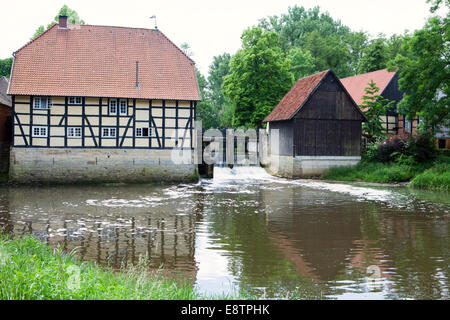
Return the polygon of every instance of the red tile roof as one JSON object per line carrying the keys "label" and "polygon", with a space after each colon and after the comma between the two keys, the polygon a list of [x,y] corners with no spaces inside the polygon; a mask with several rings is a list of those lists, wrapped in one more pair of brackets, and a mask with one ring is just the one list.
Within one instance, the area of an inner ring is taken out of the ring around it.
{"label": "red tile roof", "polygon": [[362,98],[365,93],[365,89],[372,79],[381,90],[377,93],[381,95],[392,79],[395,76],[396,72],[389,72],[385,69],[376,71],[347,78],[341,79],[342,84],[343,84],[356,103],[360,106],[363,102]]}
{"label": "red tile roof", "polygon": [[269,116],[267,116],[263,122],[267,122],[289,120],[306,101],[307,99],[325,76],[330,70],[328,70],[298,80],[288,93],[284,97],[280,102],[273,110]]}
{"label": "red tile roof", "polygon": [[[200,96],[193,61],[177,47],[159,30],[104,26],[82,25],[70,25],[68,29],[60,29],[56,24],[40,36],[27,44],[16,52],[11,79],[9,94],[16,95],[82,96],[99,97],[117,97],[151,99],[200,100]],[[139,81],[140,87],[136,89],[136,61],[139,61]]]}

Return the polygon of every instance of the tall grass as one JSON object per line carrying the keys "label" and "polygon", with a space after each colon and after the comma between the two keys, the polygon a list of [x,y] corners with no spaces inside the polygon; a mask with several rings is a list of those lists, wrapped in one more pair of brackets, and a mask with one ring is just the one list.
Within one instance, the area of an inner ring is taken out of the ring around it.
{"label": "tall grass", "polygon": [[322,178],[328,180],[353,181],[359,181],[383,183],[395,183],[412,181],[409,186],[416,188],[450,191],[450,157],[441,154],[434,162],[409,165],[395,162],[383,163],[378,162],[362,161],[358,165],[350,167],[339,167],[331,168],[329,172],[325,173]]}
{"label": "tall grass", "polygon": [[389,164],[374,162],[375,163],[367,162],[362,162],[357,165],[352,167],[339,167],[331,168],[329,172],[325,173],[321,178],[329,180],[354,181],[361,181],[382,183],[405,182],[411,180],[417,173],[425,170],[425,166],[410,166],[398,164]]}
{"label": "tall grass", "polygon": [[154,300],[226,299],[230,298],[237,299],[249,298],[242,293],[235,297],[226,296],[218,297],[207,297],[196,293],[192,286],[186,282],[182,283],[153,274],[149,275],[145,266],[145,261],[141,260],[139,265],[118,273],[110,269],[106,269],[91,263],[82,263],[76,260],[72,254],[65,254],[60,250],[53,250],[45,244],[31,237],[15,239],[0,236],[0,299],[41,300],[132,300],[137,299]]}
{"label": "tall grass", "polygon": [[450,191],[450,164],[446,163],[439,163],[432,168],[427,170],[424,172],[418,175],[412,180],[410,185],[415,188],[428,189]]}

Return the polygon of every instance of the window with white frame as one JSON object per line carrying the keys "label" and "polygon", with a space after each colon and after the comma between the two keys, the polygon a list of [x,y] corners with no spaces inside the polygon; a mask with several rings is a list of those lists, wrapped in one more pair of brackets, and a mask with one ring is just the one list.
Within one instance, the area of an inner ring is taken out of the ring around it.
{"label": "window with white frame", "polygon": [[119,103],[119,111],[121,115],[125,115],[127,114],[127,110],[128,106],[127,105],[127,100],[120,100]]}
{"label": "window with white frame", "polygon": [[47,137],[48,135],[48,128],[44,126],[33,126],[32,129],[32,137]]}
{"label": "window with white frame", "polygon": [[33,102],[33,109],[42,109],[46,110],[51,108],[51,103],[52,105],[51,98],[49,97],[34,97]]}
{"label": "window with white frame", "polygon": [[115,138],[116,136],[116,128],[110,127],[108,128],[102,128],[102,137],[107,138]]}
{"label": "window with white frame", "polygon": [[81,105],[82,103],[82,97],[69,97],[69,104],[74,105]]}
{"label": "window with white frame", "polygon": [[82,134],[81,127],[68,127],[67,130],[67,136],[70,138],[81,138],[82,136]]}
{"label": "window with white frame", "polygon": [[109,114],[117,114],[117,100],[115,99],[111,99],[109,102]]}
{"label": "window with white frame", "polygon": [[139,128],[136,128],[136,137],[150,137],[151,135],[151,128],[143,127]]}

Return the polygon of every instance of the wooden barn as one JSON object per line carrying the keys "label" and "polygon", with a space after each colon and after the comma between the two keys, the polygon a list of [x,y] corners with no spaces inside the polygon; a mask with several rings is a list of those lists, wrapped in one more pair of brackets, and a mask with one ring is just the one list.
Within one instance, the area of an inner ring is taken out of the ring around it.
{"label": "wooden barn", "polygon": [[59,22],[14,53],[14,61],[9,92],[12,96],[13,112],[13,145],[11,156],[10,178],[17,182],[42,181],[60,182],[81,181],[132,181],[140,182],[168,180],[181,181],[194,179],[196,170],[195,164],[177,165],[171,160],[172,149],[176,147],[193,152],[193,129],[197,103],[200,99],[194,62],[159,30],[106,26],[84,25],[69,25],[66,17],[60,17]]}
{"label": "wooden barn", "polygon": [[357,164],[361,158],[361,133],[362,123],[366,120],[362,112],[332,70],[328,70],[299,80],[264,121],[268,124],[270,139],[270,169],[275,174],[288,177],[299,177],[319,175],[331,167]]}
{"label": "wooden barn", "polygon": [[9,83],[8,79],[5,77],[1,77],[0,80],[0,176],[8,172],[9,158],[9,154],[11,138],[11,105],[12,107],[11,98],[7,94],[7,90]]}

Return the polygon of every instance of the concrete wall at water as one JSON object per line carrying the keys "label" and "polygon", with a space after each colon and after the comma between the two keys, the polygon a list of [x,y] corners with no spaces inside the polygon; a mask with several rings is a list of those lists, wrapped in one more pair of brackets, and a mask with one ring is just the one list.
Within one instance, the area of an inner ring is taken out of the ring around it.
{"label": "concrete wall at water", "polygon": [[171,159],[171,150],[104,149],[81,149],[59,148],[11,148],[10,163],[10,181],[22,183],[39,182],[59,183],[80,182],[140,182],[138,183],[169,181],[195,181],[198,177],[195,164],[175,164]]}
{"label": "concrete wall at water", "polygon": [[296,178],[317,177],[328,171],[331,167],[348,166],[352,166],[357,164],[362,158],[357,156],[351,157],[323,156],[299,156],[295,157],[289,156],[271,155],[271,160],[268,167],[272,174],[283,177],[290,178]]}

